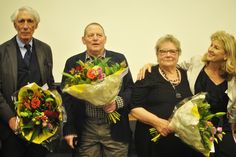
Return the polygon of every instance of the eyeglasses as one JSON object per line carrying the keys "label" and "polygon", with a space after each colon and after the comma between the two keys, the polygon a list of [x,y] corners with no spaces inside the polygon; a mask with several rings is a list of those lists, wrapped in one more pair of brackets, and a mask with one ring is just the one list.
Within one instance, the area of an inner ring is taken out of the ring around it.
{"label": "eyeglasses", "polygon": [[170,49],[167,50],[162,49],[158,50],[161,55],[167,55],[169,51],[169,54],[174,55],[176,55],[179,51],[180,50]]}

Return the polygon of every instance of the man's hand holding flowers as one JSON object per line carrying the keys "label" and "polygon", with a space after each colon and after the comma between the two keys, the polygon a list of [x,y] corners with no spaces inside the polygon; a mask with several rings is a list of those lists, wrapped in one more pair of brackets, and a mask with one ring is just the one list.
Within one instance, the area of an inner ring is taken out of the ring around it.
{"label": "man's hand holding flowers", "polygon": [[75,141],[73,140],[78,137],[76,136],[78,135],[66,135],[64,138],[68,145],[73,149],[75,149],[75,145],[74,144],[77,144],[78,141],[76,141],[76,143],[74,143]]}
{"label": "man's hand holding flowers", "polygon": [[75,63],[79,64],[75,67],[74,67],[67,73],[64,72],[63,75],[67,77],[64,85],[63,92],[66,92],[71,95],[79,99],[84,100],[95,106],[101,106],[107,114],[108,120],[113,123],[116,123],[120,118],[120,114],[116,110],[120,108],[121,101],[123,102],[122,98],[118,96],[120,89],[123,77],[127,74],[128,70],[125,63],[123,62],[119,64],[118,63],[108,64],[110,59],[110,58],[96,58],[91,61],[84,62],[80,60]]}
{"label": "man's hand holding flowers", "polygon": [[120,120],[120,115],[116,110],[118,107],[116,101],[112,101],[111,103],[107,104],[104,106],[103,105],[103,109],[107,114],[108,112],[108,118],[111,122],[116,123],[117,120]]}
{"label": "man's hand holding flowers", "polygon": [[11,117],[8,122],[9,126],[13,131],[14,133],[18,133],[17,132],[19,128],[19,121],[17,117],[15,116],[16,117]]}
{"label": "man's hand holding flowers", "polygon": [[115,111],[117,107],[116,102],[117,101],[112,101],[111,103],[107,104],[103,107],[103,110],[107,113],[111,113]]}
{"label": "man's hand holding flowers", "polygon": [[59,128],[61,123],[63,119],[62,110],[62,105],[61,107],[62,101],[60,95],[55,91],[51,91],[43,87],[39,87],[36,83],[32,83],[22,87],[19,91],[16,99],[15,100],[16,110],[17,114],[17,118],[15,117],[11,118],[9,122],[10,127],[16,132],[23,138],[28,141],[33,142],[31,143],[41,144],[47,148],[50,149],[48,144],[57,137]]}

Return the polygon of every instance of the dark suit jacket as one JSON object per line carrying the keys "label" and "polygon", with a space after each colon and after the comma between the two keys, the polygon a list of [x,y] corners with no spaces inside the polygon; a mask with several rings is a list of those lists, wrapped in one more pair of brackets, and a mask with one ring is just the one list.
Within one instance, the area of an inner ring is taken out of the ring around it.
{"label": "dark suit jacket", "polygon": [[[123,98],[124,102],[124,107],[118,110],[118,111],[121,115],[121,120],[119,121],[115,124],[111,124],[111,135],[114,140],[119,141],[125,142],[129,142],[131,135],[128,118],[128,105],[130,102],[131,92],[131,88],[133,84],[133,80],[130,71],[129,71],[127,75],[123,78],[123,81],[121,89],[119,93],[119,97],[120,96]],[[75,134],[80,135],[83,130],[83,126],[85,118],[85,102],[82,100],[77,99],[69,95],[70,94],[63,93],[62,98],[63,98],[63,102],[67,112],[67,123],[64,125],[63,132],[64,135]],[[76,62],[80,60],[85,61],[86,56],[86,52],[84,52],[73,56],[66,61],[64,72],[69,72],[69,70],[77,65]],[[127,64],[127,61],[124,55],[122,54],[106,50],[106,56],[104,57],[111,57],[111,61],[114,62],[119,63],[125,60]],[[62,82],[62,88],[63,88],[65,81],[66,77],[64,76],[63,75]]]}
{"label": "dark suit jacket", "polygon": [[[17,47],[16,37],[13,37],[13,38],[6,42],[0,45],[0,139],[2,138],[6,138],[8,134],[7,132],[10,131],[8,125],[8,120],[15,115],[14,105],[11,99],[12,94],[17,90],[17,51],[18,45]],[[35,46],[36,55],[37,57],[40,70],[40,73],[43,84],[48,83],[49,87],[51,87],[54,82],[54,79],[52,73],[52,52],[50,46],[43,42],[36,39],[33,39],[33,46]]]}

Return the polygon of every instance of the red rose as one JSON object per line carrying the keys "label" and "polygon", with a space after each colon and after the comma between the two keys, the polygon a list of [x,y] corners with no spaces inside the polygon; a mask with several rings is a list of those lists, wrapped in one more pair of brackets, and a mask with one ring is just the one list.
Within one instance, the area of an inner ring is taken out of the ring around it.
{"label": "red rose", "polygon": [[92,79],[96,78],[96,73],[94,69],[89,69],[87,73],[87,76],[88,78],[94,80]]}
{"label": "red rose", "polygon": [[50,110],[45,110],[44,113],[47,117],[58,118],[59,117],[59,113],[58,112],[48,111]]}
{"label": "red rose", "polygon": [[39,107],[40,105],[40,100],[34,97],[31,101],[31,107],[35,109]]}

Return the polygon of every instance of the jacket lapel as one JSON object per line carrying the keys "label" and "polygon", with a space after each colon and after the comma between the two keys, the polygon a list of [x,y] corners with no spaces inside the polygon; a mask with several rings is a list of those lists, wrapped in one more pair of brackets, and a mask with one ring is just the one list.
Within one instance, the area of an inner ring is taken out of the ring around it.
{"label": "jacket lapel", "polygon": [[45,54],[42,47],[40,45],[37,40],[34,39],[35,52],[36,54],[39,66],[40,74],[41,74],[41,78],[43,83],[47,82],[45,76],[46,78],[45,73],[45,69],[44,67],[46,63],[45,62]]}
{"label": "jacket lapel", "polygon": [[[12,70],[12,80],[10,80],[8,81],[13,83],[12,86],[13,84],[13,89],[16,89],[17,87],[17,57],[16,46],[17,48],[16,44],[15,37],[10,40],[12,41],[8,43],[10,44],[6,47],[7,51],[7,55],[10,56],[7,58],[11,61],[10,62],[6,62],[6,63],[10,63],[12,64],[8,64],[7,67]],[[10,77],[9,79],[11,79]]]}

